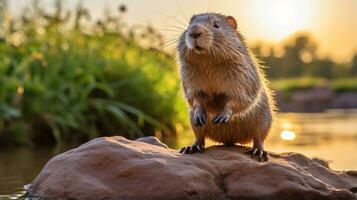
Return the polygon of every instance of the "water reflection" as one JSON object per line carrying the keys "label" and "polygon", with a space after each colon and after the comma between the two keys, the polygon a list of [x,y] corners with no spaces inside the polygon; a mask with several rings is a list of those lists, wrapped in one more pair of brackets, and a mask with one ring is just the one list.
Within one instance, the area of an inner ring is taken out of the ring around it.
{"label": "water reflection", "polygon": [[270,134],[266,141],[266,147],[269,151],[280,152],[298,152],[306,155],[310,157],[317,157],[329,161],[330,167],[337,170],[357,170],[357,110],[329,110],[323,113],[281,113],[279,114]]}

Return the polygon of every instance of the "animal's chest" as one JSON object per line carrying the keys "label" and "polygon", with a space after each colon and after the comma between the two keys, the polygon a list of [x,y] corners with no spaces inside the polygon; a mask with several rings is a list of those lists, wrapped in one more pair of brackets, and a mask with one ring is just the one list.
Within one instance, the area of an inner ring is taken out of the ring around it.
{"label": "animal's chest", "polygon": [[217,94],[224,93],[232,87],[233,87],[232,83],[234,83],[234,77],[232,77],[228,70],[211,67],[205,69],[205,68],[198,70],[192,70],[190,75],[191,89],[197,91],[201,91],[207,94],[213,94],[211,95]]}

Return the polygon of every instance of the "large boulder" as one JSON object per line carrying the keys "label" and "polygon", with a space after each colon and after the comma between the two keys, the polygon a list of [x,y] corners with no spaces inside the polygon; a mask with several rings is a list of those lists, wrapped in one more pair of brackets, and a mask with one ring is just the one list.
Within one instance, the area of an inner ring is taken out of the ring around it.
{"label": "large boulder", "polygon": [[154,137],[143,138],[135,141],[129,140],[122,137],[107,137],[95,139],[76,148],[59,155],[49,161],[31,185],[27,193],[27,197],[38,197],[44,199],[114,199],[137,200],[156,199],[160,200],[189,199],[200,199],[204,200],[215,199],[280,199],[292,200],[317,199],[321,200],[325,199],[352,200],[356,199],[357,174],[355,171],[343,172],[337,172],[298,153],[273,154],[268,162],[259,162],[242,153],[248,149],[239,146],[233,147],[214,146],[207,148],[205,152],[191,155],[182,155],[176,150],[170,149]]}

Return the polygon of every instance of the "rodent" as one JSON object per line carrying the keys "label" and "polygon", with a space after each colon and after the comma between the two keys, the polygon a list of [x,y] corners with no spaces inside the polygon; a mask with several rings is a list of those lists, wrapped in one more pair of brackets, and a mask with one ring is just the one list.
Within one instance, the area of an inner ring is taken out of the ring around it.
{"label": "rodent", "polygon": [[228,145],[233,145],[237,143],[246,144],[253,141],[253,146],[248,153],[261,159],[268,160],[268,154],[264,149],[263,144],[270,130],[275,110],[273,96],[267,85],[267,81],[260,65],[254,56],[249,50],[242,35],[238,30],[236,21],[234,17],[213,13],[204,13],[192,16],[187,29],[181,34],[177,47],[177,51],[180,67],[180,77],[185,98],[189,105],[190,122],[196,138],[193,145],[182,148],[180,152],[185,154],[204,151],[206,137],[214,141]]}

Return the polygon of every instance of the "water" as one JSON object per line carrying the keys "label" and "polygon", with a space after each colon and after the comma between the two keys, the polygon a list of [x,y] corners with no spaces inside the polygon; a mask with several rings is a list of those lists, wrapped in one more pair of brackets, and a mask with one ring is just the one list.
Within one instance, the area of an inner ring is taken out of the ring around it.
{"label": "water", "polygon": [[[329,161],[330,167],[336,170],[357,170],[357,110],[330,110],[323,113],[281,113],[279,114],[272,130],[266,141],[265,145],[267,150],[280,153],[283,152],[298,152],[306,155],[311,158],[316,157]],[[16,199],[24,193],[23,186],[31,182],[37,175],[48,160],[55,155],[68,149],[20,149],[4,151],[0,149],[0,199]],[[180,131],[183,133],[178,135],[178,139],[170,138],[164,140],[170,147],[178,149],[183,146],[188,145],[194,140],[193,134],[189,131]],[[208,142],[208,146],[214,143]]]}
{"label": "water", "polygon": [[64,151],[68,150],[70,148],[52,149],[45,148],[33,149],[20,148],[3,151],[5,150],[0,150],[0,200],[11,199],[17,199],[25,193],[23,188],[26,184],[31,183],[36,176],[49,159],[55,155]]}

